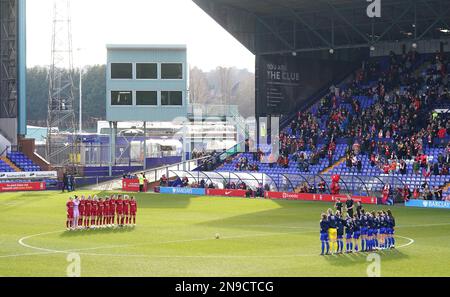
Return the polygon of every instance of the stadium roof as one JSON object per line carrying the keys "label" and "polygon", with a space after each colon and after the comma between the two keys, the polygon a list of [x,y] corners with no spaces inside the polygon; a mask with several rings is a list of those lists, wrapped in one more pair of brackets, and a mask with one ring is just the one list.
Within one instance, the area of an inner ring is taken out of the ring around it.
{"label": "stadium roof", "polygon": [[300,52],[331,49],[366,47],[382,42],[409,42],[432,39],[446,39],[450,37],[450,6],[448,0],[381,0],[381,17],[369,18],[366,12],[368,6],[372,3],[365,0],[192,0],[255,54],[281,53],[296,51]]}

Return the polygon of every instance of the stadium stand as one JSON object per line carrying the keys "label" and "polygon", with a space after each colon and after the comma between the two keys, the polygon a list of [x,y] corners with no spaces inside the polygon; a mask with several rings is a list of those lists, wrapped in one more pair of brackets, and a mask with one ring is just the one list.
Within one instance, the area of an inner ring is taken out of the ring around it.
{"label": "stadium stand", "polygon": [[37,165],[21,152],[8,152],[7,154],[7,158],[15,165],[23,171],[30,172],[41,171],[41,168]]}
{"label": "stadium stand", "polygon": [[261,162],[263,153],[242,153],[228,159],[215,170],[222,171],[261,172],[271,176],[278,174],[290,175],[337,174],[344,176],[364,176],[368,178],[383,178],[388,176],[396,179],[413,191],[425,196],[433,195],[437,192],[444,191],[444,197],[450,194],[450,177],[449,173],[450,153],[449,137],[450,133],[450,123],[448,113],[438,114],[436,110],[450,106],[449,81],[447,71],[450,66],[448,58],[442,54],[421,55],[413,51],[400,56],[392,53],[390,56],[367,61],[362,69],[357,72],[350,84],[341,83],[337,88],[331,85],[329,93],[305,111],[299,111],[294,118],[280,133],[280,157],[271,164]]}
{"label": "stadium stand", "polygon": [[2,159],[0,159],[0,172],[14,172],[15,170],[6,162]]}

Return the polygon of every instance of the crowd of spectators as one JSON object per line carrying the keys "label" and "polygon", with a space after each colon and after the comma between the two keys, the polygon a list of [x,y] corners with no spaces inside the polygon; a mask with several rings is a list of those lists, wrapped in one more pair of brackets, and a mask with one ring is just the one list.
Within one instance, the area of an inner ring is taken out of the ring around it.
{"label": "crowd of spectators", "polygon": [[[238,171],[258,171],[259,169],[258,163],[256,162],[250,162],[247,157],[244,156],[239,159],[235,166],[235,170]],[[260,161],[259,159],[258,161]]]}
{"label": "crowd of spectators", "polygon": [[194,148],[191,153],[191,159],[198,159],[209,156],[211,154],[206,151],[207,150],[201,149],[203,150],[199,150],[195,148]]}
{"label": "crowd of spectators", "polygon": [[[440,117],[432,108],[438,104],[450,101],[448,72],[449,62],[444,54],[436,54],[426,63],[427,67],[420,73],[416,67],[423,64],[415,51],[399,56],[392,53],[389,58],[389,68],[384,72],[377,61],[365,64],[364,69],[360,70],[349,87],[341,91],[333,87],[328,95],[322,98],[315,116],[311,111],[298,112],[296,118],[289,124],[290,132],[283,131],[280,135],[280,156],[277,161],[278,166],[287,168],[290,162],[289,158],[290,154],[300,170],[308,173],[309,165],[317,164],[320,159],[328,158],[331,167],[336,145],[334,141],[339,138],[347,138],[351,149],[346,156],[346,165],[362,171],[361,154],[369,155],[372,166],[378,166],[385,173],[396,171],[406,175],[406,161],[410,160],[414,162],[414,172],[428,174],[448,174],[450,154],[448,146],[446,152],[437,162],[429,163],[423,149],[435,147],[435,137],[442,139],[450,135],[450,120]],[[362,110],[359,100],[354,99],[356,95],[370,96],[374,102],[369,108]],[[318,139],[323,139],[326,143],[321,149],[317,148]],[[326,118],[325,129],[320,129],[321,118]],[[345,108],[343,104],[349,104],[351,109]]]}
{"label": "crowd of spectators", "polygon": [[202,157],[206,157],[205,158],[199,161],[199,170],[207,171],[211,171],[215,169],[217,166],[217,165],[221,163],[220,155],[221,154],[216,151],[214,149],[214,151],[208,154],[203,155]]}

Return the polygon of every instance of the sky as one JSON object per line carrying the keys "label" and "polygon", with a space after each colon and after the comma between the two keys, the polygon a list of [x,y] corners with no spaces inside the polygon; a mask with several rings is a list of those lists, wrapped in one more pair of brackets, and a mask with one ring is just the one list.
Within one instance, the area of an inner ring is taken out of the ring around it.
{"label": "sky", "polygon": [[[218,66],[245,68],[254,73],[254,55],[251,53],[191,0],[71,0],[71,7],[74,66],[98,64],[106,64],[106,44],[186,44],[188,49],[188,62],[191,67],[196,66],[206,71],[212,70]],[[53,4],[55,0],[27,0],[27,62],[28,68],[37,65],[45,66],[50,65],[53,10]]]}

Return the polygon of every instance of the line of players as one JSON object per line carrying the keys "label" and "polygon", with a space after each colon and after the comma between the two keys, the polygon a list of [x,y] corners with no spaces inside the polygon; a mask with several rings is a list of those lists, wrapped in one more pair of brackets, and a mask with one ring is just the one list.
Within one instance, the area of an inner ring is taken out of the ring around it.
{"label": "line of players", "polygon": [[353,215],[353,199],[350,203],[346,202],[346,215],[342,211],[342,204],[338,198],[335,206],[336,210],[328,209],[327,213],[322,213],[320,223],[321,255],[340,254],[344,253],[344,232],[346,245],[345,253],[360,252],[368,252],[376,250],[395,248],[395,219],[390,209],[370,212],[364,210],[360,202],[357,203],[357,214]]}
{"label": "line of players", "polygon": [[[86,200],[84,195],[81,196],[81,200],[78,196],[70,197],[66,204],[67,215],[66,226],[67,230],[105,228],[129,226],[135,226],[136,224],[137,203],[134,196],[122,195],[113,195],[102,198],[96,195],[92,197],[89,195]],[[115,219],[117,220],[115,225]]]}

